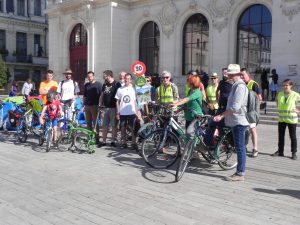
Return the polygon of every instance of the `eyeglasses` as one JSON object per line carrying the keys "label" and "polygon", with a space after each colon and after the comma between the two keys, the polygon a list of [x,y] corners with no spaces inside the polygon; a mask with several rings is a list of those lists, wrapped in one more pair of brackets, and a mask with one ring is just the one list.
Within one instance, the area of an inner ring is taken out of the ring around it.
{"label": "eyeglasses", "polygon": [[171,77],[162,77],[162,79],[169,79]]}

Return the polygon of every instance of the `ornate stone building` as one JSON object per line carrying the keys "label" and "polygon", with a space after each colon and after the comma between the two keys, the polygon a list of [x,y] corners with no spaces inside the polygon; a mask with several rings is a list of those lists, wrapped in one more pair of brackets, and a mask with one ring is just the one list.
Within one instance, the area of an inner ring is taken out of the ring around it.
{"label": "ornate stone building", "polygon": [[112,69],[115,74],[122,70],[129,71],[132,63],[137,60],[143,61],[147,66],[147,75],[155,75],[164,70],[170,70],[174,76],[174,81],[181,87],[185,81],[185,74],[191,69],[195,69],[209,73],[215,72],[220,73],[222,68],[231,63],[238,63],[248,68],[259,81],[260,70],[276,68],[281,80],[287,76],[299,84],[300,62],[300,11],[300,0],[150,0],[117,0],[113,1],[103,0],[53,0],[48,2],[47,13],[49,17],[49,66],[59,75],[66,67],[71,67],[75,74],[75,78],[83,84],[86,70],[94,70],[99,77],[105,69]]}
{"label": "ornate stone building", "polygon": [[[6,64],[10,78],[10,81],[14,80],[18,81],[20,88],[24,82],[29,77],[33,79],[38,86],[42,75],[46,70],[48,66],[48,53],[47,42],[48,26],[44,12],[46,5],[46,0],[0,0],[0,52]],[[2,93],[7,95],[7,89]]]}

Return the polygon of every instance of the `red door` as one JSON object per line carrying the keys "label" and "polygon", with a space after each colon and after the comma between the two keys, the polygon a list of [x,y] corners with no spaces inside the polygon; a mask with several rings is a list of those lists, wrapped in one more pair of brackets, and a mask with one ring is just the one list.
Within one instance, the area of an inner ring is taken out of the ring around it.
{"label": "red door", "polygon": [[86,30],[82,24],[77,24],[73,29],[70,38],[70,67],[73,72],[73,79],[78,82],[81,94],[83,93],[84,86],[86,74],[87,72],[87,34]]}

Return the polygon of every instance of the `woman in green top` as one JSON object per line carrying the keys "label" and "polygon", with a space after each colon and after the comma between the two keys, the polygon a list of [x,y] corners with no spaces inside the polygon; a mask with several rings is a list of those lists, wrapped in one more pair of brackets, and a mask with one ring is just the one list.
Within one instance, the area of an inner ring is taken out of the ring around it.
{"label": "woman in green top", "polygon": [[199,88],[201,84],[201,83],[200,79],[198,75],[190,75],[187,82],[190,88],[190,90],[187,97],[178,101],[178,102],[172,104],[174,107],[186,104],[187,111],[186,109],[185,112],[186,126],[186,130],[188,127],[195,118],[195,113],[189,110],[192,110],[198,113],[196,114],[203,114],[202,109],[202,94]]}

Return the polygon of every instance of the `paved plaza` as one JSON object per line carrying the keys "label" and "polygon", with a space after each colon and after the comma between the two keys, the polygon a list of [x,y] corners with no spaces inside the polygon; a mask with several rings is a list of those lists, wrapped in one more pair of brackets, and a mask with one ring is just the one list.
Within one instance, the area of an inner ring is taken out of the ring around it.
{"label": "paved plaza", "polygon": [[[267,224],[294,225],[299,224],[300,218],[300,160],[294,161],[290,159],[290,143],[287,138],[286,158],[278,158],[269,156],[276,150],[277,140],[277,126],[259,125],[259,155],[258,159],[247,157],[247,172],[245,182],[229,182],[224,180],[225,176],[231,175],[234,171],[222,171],[218,165],[210,165],[202,159],[193,162],[179,183],[174,183],[174,169],[162,171],[150,169],[134,151],[108,147],[99,149],[93,155],[51,151],[45,154],[45,149],[37,146],[37,140],[30,138],[26,144],[19,144],[13,135],[0,133],[0,225],[48,225],[52,224],[59,225],[131,224],[210,225],[243,225],[252,224],[263,225]],[[298,142],[300,136],[298,128]]]}

